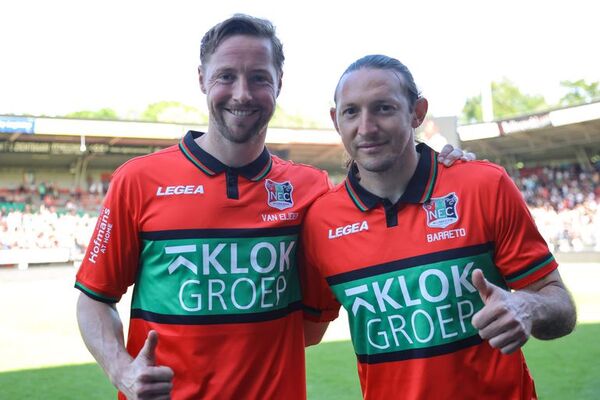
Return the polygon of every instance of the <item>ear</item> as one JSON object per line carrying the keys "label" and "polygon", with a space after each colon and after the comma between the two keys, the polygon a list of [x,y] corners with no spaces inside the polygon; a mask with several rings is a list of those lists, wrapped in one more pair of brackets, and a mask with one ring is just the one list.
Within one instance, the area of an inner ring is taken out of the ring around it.
{"label": "ear", "polygon": [[279,76],[277,89],[277,93],[276,98],[280,94],[282,86],[283,73],[282,71],[280,76]]}
{"label": "ear", "polygon": [[422,97],[417,99],[413,113],[413,117],[411,123],[411,127],[415,128],[419,127],[424,120],[427,114],[428,108],[428,102],[426,98]]}
{"label": "ear", "polygon": [[198,65],[198,74],[200,87],[203,94],[206,94],[205,75],[201,64],[199,67]]}
{"label": "ear", "polygon": [[337,118],[336,109],[335,107],[331,107],[330,110],[330,116],[337,132],[339,133],[339,130],[337,122]]}

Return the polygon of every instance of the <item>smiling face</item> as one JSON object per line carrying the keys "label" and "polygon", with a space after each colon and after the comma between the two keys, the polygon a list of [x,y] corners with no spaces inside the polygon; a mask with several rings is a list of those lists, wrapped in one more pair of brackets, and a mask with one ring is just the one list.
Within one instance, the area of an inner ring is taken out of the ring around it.
{"label": "smiling face", "polygon": [[391,69],[363,68],[348,73],[341,78],[336,94],[336,108],[331,110],[331,116],[349,155],[356,161],[361,170],[379,173],[401,168],[406,157],[412,158],[416,157],[414,143],[414,129],[421,121],[427,110],[426,99],[419,99],[411,111],[403,77]]}
{"label": "smiling face", "polygon": [[219,135],[228,142],[245,143],[259,137],[264,141],[267,125],[274,112],[276,101],[281,85],[281,79],[274,65],[271,44],[267,38],[242,35],[234,35],[224,40],[210,57],[199,69],[199,78],[202,91],[206,94],[209,112],[208,135]]}

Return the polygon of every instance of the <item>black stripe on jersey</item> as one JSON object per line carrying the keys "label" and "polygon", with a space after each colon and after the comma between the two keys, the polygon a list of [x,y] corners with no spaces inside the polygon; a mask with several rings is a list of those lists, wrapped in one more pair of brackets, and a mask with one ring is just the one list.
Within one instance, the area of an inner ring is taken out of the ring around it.
{"label": "black stripe on jersey", "polygon": [[527,275],[529,271],[540,267],[541,263],[542,264],[548,263],[553,257],[551,253],[548,253],[531,263],[525,267],[509,275],[505,276],[505,279],[510,282],[523,275]]}
{"label": "black stripe on jersey", "polygon": [[436,346],[427,348],[417,349],[411,349],[388,353],[368,355],[369,354],[357,354],[357,358],[360,363],[367,364],[373,364],[398,361],[427,358],[452,353],[462,349],[480,344],[483,341],[479,335],[475,335],[456,342]]}
{"label": "black stripe on jersey", "polygon": [[79,290],[86,295],[94,300],[107,304],[114,304],[118,302],[119,301],[115,299],[111,299],[104,297],[99,296],[91,292],[85,288],[81,285],[76,284],[74,287]]}
{"label": "black stripe on jersey", "polygon": [[153,322],[165,324],[190,325],[206,325],[221,324],[248,323],[268,321],[278,319],[284,317],[293,312],[302,309],[302,303],[300,301],[291,303],[286,308],[265,312],[244,314],[222,315],[173,315],[161,314],[139,309],[131,309],[131,318],[139,318],[149,322]]}
{"label": "black stripe on jersey", "polygon": [[172,230],[152,231],[140,232],[141,239],[148,240],[190,239],[213,238],[255,238],[281,236],[297,234],[300,232],[300,225],[277,228],[261,228],[239,229],[194,229]]}
{"label": "black stripe on jersey", "polygon": [[330,285],[338,284],[368,277],[418,266],[449,260],[487,253],[494,250],[493,242],[489,242],[483,244],[453,249],[392,261],[387,263],[370,266],[355,270],[331,276],[326,279]]}
{"label": "black stripe on jersey", "polygon": [[305,304],[303,306],[303,310],[310,315],[319,316],[322,314],[322,311],[318,309],[311,307]]}

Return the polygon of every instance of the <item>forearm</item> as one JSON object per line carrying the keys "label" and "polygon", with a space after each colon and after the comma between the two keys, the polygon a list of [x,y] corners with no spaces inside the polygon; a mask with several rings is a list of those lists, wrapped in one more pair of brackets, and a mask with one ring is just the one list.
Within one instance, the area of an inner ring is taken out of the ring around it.
{"label": "forearm", "polygon": [[132,362],[132,357],[128,354],[124,344],[123,327],[117,310],[111,305],[96,301],[81,293],[77,305],[77,318],[80,331],[83,339],[88,349],[105,372],[114,385],[119,388],[119,382],[120,372],[124,367]]}
{"label": "forearm", "polygon": [[514,292],[519,295],[525,297],[525,300],[530,306],[532,322],[531,329],[531,334],[538,339],[545,340],[553,339],[567,335],[574,329],[576,321],[576,310],[572,298],[562,283],[556,282],[547,285],[536,292],[526,290]]}

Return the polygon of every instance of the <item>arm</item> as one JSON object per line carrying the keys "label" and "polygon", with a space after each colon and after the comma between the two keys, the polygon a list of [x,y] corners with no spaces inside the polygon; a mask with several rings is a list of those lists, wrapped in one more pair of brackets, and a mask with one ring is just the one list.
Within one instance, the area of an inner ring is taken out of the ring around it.
{"label": "arm", "polygon": [[304,329],[305,347],[315,345],[320,343],[328,327],[329,322],[313,322],[304,318]]}
{"label": "arm", "polygon": [[77,318],[81,335],[88,349],[108,376],[111,382],[130,399],[157,399],[168,398],[172,385],[173,371],[168,367],[163,366],[159,367],[155,366],[154,355],[159,336],[154,331],[150,332],[143,347],[135,358],[130,357],[124,345],[123,328],[119,315],[114,304],[107,304],[92,299],[81,292],[77,305]]}
{"label": "arm", "polygon": [[499,349],[506,354],[512,353],[524,345],[530,335],[544,340],[557,338],[569,334],[574,328],[576,320],[576,313],[574,304],[563,282],[557,269],[542,278],[520,290],[508,292],[492,284],[485,279],[481,270],[474,270],[473,275],[473,284],[477,289],[484,303],[484,307],[472,317],[472,323],[482,338],[488,340],[491,346]]}

